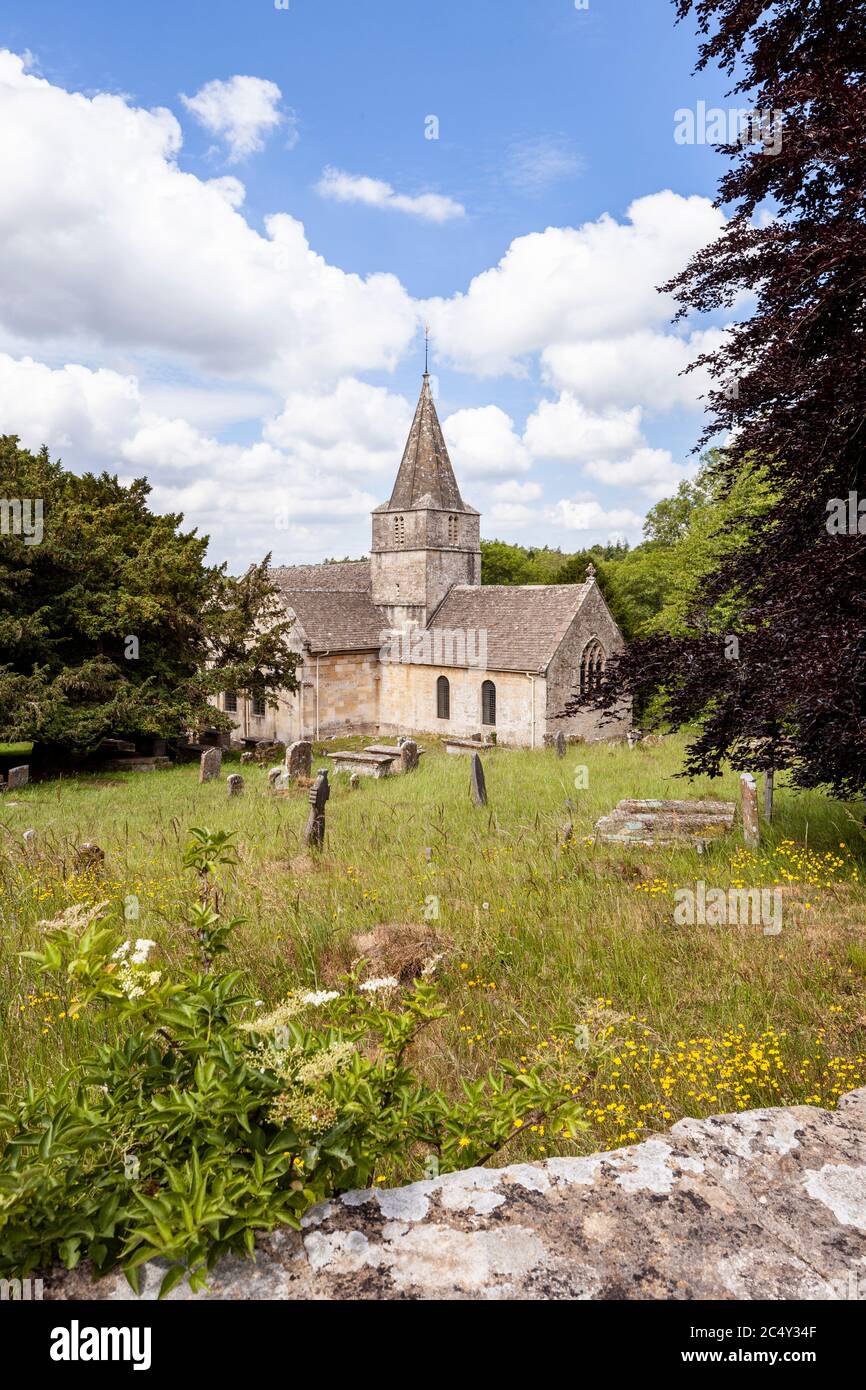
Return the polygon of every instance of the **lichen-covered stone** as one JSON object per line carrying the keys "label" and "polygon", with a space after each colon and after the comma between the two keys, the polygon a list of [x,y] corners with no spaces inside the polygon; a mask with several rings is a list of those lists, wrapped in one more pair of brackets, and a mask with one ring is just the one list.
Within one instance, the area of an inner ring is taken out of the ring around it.
{"label": "lichen-covered stone", "polygon": [[[258,1242],[256,1263],[229,1257],[212,1273],[207,1294],[193,1295],[186,1284],[177,1285],[171,1299],[555,1299],[866,1299],[866,1087],[843,1098],[836,1112],[805,1106],[682,1120],[667,1134],[624,1149],[589,1156],[464,1171],[400,1188],[350,1193],[310,1210],[300,1232],[281,1230]],[[126,1280],[114,1273],[93,1286],[83,1269],[46,1278],[46,1299],[128,1299]],[[142,1268],[142,1297],[155,1298],[165,1269],[155,1263]]]}

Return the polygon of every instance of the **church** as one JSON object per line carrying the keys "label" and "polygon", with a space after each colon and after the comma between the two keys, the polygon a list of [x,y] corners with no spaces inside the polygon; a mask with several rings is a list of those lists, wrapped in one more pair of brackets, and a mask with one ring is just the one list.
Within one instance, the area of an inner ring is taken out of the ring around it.
{"label": "church", "polygon": [[539,747],[561,731],[570,739],[600,740],[625,735],[629,718],[603,724],[594,711],[563,715],[568,699],[591,684],[624,641],[591,572],[584,584],[507,586],[481,584],[480,513],[462,499],[438,418],[427,372],[390,500],[373,510],[371,555],[365,560],[274,568],[272,574],[293,625],[300,689],[280,696],[278,709],[231,691],[220,696],[221,707],[234,718],[237,738],[282,741],[354,734],[392,736],[427,733],[455,737],[482,736],[510,746]]}

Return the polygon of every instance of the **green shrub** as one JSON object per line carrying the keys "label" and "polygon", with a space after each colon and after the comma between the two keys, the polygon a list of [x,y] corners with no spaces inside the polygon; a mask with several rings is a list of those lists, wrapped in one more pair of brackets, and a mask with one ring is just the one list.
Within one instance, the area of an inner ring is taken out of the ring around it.
{"label": "green shrub", "polygon": [[183,862],[198,875],[199,894],[189,922],[203,966],[172,981],[151,964],[152,941],[121,942],[103,919],[108,904],[70,908],[46,926],[43,949],[26,953],[65,1001],[98,1014],[102,1041],[52,1085],[11,1098],[0,1114],[5,1141],[0,1159],[0,1273],[22,1277],[59,1259],[69,1269],[88,1257],[97,1276],[120,1264],[135,1291],[142,1262],[158,1257],[170,1263],[160,1293],[167,1293],[188,1270],[193,1287],[201,1287],[217,1259],[229,1251],[253,1253],[256,1233],[284,1224],[297,1227],[309,1205],[339,1192],[370,1185],[386,1165],[410,1179],[484,1163],[526,1127],[552,1117],[570,1133],[582,1126],[571,1088],[543,1068],[503,1064],[480,1081],[465,1085],[458,1104],[418,1080],[406,1057],[419,1032],[445,1013],[432,979],[435,957],[411,990],[403,992],[394,978],[360,980],[360,966],[333,991],[296,991],[268,1012],[245,991],[239,971],[216,972],[213,962],[228,951],[236,921],[222,921],[214,870],[234,859],[229,834],[194,830]]}

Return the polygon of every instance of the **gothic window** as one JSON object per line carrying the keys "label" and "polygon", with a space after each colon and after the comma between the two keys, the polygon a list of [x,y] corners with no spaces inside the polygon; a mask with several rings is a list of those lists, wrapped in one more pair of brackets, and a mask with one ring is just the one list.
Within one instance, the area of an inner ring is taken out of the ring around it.
{"label": "gothic window", "polygon": [[458,538],[458,517],[453,515],[448,517],[448,543],[452,545],[457,544]]}
{"label": "gothic window", "polygon": [[402,514],[394,517],[394,541],[397,546],[403,546],[405,543],[405,518]]}
{"label": "gothic window", "polygon": [[237,693],[232,691],[224,693],[224,711],[230,713],[237,713]]}
{"label": "gothic window", "polygon": [[481,690],[482,698],[482,723],[485,725],[496,726],[496,686],[491,680],[484,680]]}
{"label": "gothic window", "polygon": [[579,670],[579,692],[582,696],[592,690],[598,683],[605,668],[606,656],[603,648],[598,640],[593,638],[586,646],[582,655]]}
{"label": "gothic window", "polygon": [[448,678],[441,676],[437,680],[436,690],[437,696],[437,718],[445,720],[450,719],[450,684]]}
{"label": "gothic window", "polygon": [[259,695],[254,695],[252,703],[252,713],[254,718],[264,718],[266,711],[266,706],[264,697]]}

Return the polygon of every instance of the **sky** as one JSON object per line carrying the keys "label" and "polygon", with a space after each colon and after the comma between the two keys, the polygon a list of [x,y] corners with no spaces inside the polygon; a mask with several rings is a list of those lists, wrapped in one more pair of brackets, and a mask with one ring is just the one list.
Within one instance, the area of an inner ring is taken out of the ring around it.
{"label": "sky", "polygon": [[720,233],[725,214],[711,206],[723,162],[708,144],[675,138],[683,110],[726,105],[724,79],[714,72],[692,75],[698,45],[690,24],[675,25],[672,0],[405,0],[157,0],[119,5],[113,0],[4,0],[0,26],[0,429],[36,449],[43,443],[70,468],[149,478],[154,510],[179,513],[211,541],[210,556],[238,572],[270,550],[275,563],[305,563],[369,551],[371,509],[389,498],[421,384],[426,323],[436,401],[464,500],[482,510],[482,536],[570,550],[620,537],[639,543],[646,510],[694,472],[707,378],[681,369],[724,336],[721,319],[671,323],[676,305],[656,288]]}

